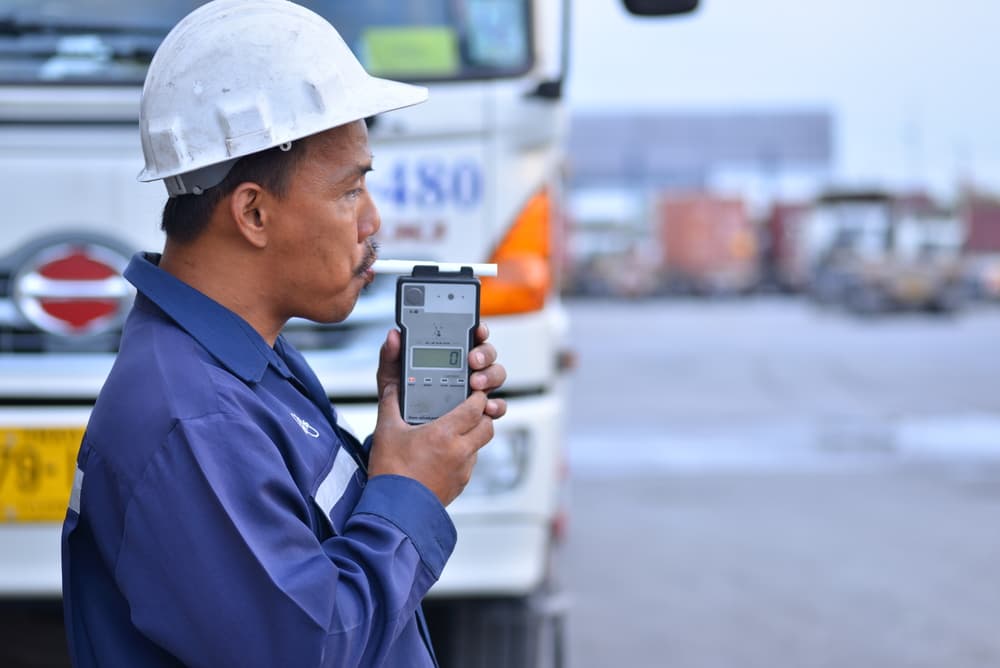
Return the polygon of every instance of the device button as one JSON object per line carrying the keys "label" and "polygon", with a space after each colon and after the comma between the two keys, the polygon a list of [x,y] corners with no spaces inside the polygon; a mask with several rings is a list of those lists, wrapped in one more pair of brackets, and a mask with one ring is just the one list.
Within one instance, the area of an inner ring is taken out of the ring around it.
{"label": "device button", "polygon": [[449,385],[448,384],[448,378],[444,377],[443,376],[440,380],[440,384],[443,386]]}
{"label": "device button", "polygon": [[465,379],[463,378],[458,378],[454,380],[454,384],[460,386],[466,385],[465,384]]}
{"label": "device button", "polygon": [[423,385],[428,386],[433,384],[433,379],[430,377],[425,377],[423,380]]}
{"label": "device button", "polygon": [[410,385],[415,385],[416,383],[416,378],[411,376],[407,378],[407,384]]}

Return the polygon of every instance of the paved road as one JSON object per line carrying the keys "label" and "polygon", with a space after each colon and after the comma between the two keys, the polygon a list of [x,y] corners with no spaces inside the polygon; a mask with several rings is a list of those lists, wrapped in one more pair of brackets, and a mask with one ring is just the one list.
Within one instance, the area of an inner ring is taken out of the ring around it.
{"label": "paved road", "polygon": [[[574,604],[570,630],[571,667],[786,668],[857,667],[902,668],[1000,668],[1000,375],[1000,309],[982,309],[951,319],[906,315],[869,322],[811,308],[794,300],[756,299],[726,302],[573,303],[569,306],[582,365],[573,378],[569,430],[574,515],[563,568]],[[57,607],[13,614],[0,607],[0,666],[62,666]]]}
{"label": "paved road", "polygon": [[570,303],[581,367],[573,380],[569,440],[574,476],[571,538],[565,549],[565,575],[574,600],[570,649],[573,668],[676,666],[684,668],[874,666],[889,668],[1000,666],[1000,576],[1000,309],[982,309],[954,318],[908,315],[866,322],[785,299],[724,302]]}

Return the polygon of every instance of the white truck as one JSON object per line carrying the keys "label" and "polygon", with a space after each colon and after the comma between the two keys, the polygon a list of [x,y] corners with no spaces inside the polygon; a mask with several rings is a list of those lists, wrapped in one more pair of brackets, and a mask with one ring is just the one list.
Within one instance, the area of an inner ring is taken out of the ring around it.
{"label": "white truck", "polygon": [[[368,180],[382,212],[382,257],[500,263],[502,277],[483,280],[482,313],[510,377],[502,392],[510,404],[464,495],[449,508],[461,535],[457,549],[426,605],[442,666],[526,666],[562,664],[562,606],[549,564],[563,518],[562,391],[567,325],[557,297],[554,217],[559,208],[564,123],[561,89],[567,63],[570,2],[555,0],[407,0],[355,2],[331,0],[302,3],[329,18],[373,74],[422,83],[432,89],[429,103],[370,120],[375,170]],[[133,252],[162,247],[158,222],[165,195],[161,184],[139,184],[138,98],[146,65],[168,28],[200,2],[172,0],[144,4],[122,0],[0,0],[0,200],[5,204],[0,223],[0,601],[6,606],[60,598],[60,529],[72,480],[76,450],[91,406],[114,359],[119,329],[134,293],[120,273]],[[394,319],[392,278],[375,282],[347,321],[333,327],[295,320],[285,334],[305,353],[333,401],[360,434],[373,430],[376,408],[374,377],[378,346]],[[627,0],[630,12],[670,15],[693,9],[697,0]]]}

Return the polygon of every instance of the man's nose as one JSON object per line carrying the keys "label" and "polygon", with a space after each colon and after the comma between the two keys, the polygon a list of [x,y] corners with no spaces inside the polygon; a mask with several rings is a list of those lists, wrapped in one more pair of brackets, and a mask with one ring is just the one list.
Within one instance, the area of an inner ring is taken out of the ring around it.
{"label": "man's nose", "polygon": [[366,197],[367,203],[363,211],[359,220],[359,241],[363,241],[377,233],[381,226],[381,221],[379,212],[372,198],[366,193]]}

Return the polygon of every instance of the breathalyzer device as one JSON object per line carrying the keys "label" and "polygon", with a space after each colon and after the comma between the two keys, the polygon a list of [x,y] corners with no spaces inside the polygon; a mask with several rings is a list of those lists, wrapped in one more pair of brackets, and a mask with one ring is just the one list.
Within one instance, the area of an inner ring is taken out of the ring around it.
{"label": "breathalyzer device", "polygon": [[431,421],[450,411],[467,398],[470,392],[468,356],[474,344],[474,333],[479,324],[480,284],[469,265],[446,271],[437,265],[415,265],[410,276],[398,276],[396,288],[396,321],[402,336],[401,359],[400,408],[403,419],[410,424],[419,424]]}

